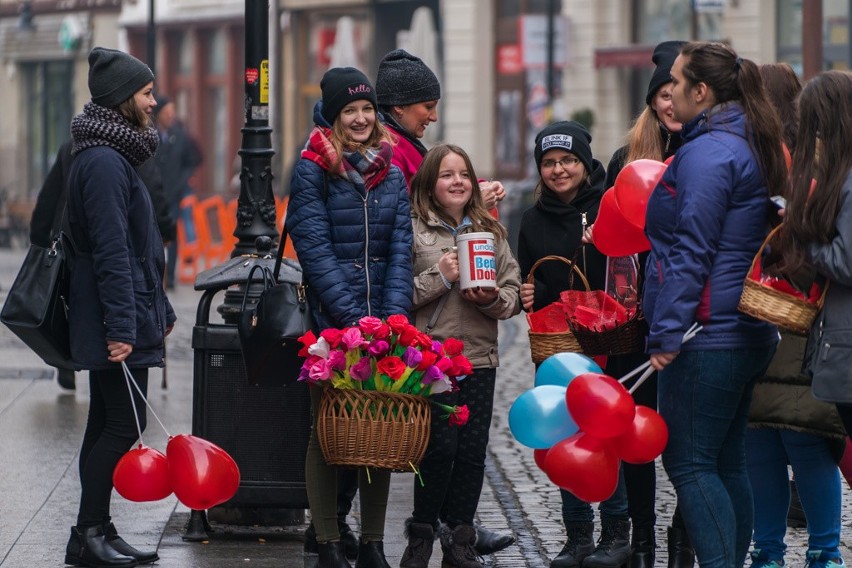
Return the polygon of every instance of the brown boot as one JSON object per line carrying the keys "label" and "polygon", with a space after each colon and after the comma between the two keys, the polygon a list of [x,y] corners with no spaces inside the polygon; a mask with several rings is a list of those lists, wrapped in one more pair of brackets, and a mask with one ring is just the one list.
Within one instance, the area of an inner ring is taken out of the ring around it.
{"label": "brown boot", "polygon": [[474,547],[476,539],[476,529],[471,525],[460,525],[451,530],[447,525],[442,525],[440,533],[440,540],[443,553],[442,565],[458,568],[484,568],[482,561],[476,552]]}
{"label": "brown boot", "polygon": [[412,518],[408,518],[405,523],[405,535],[409,541],[403,553],[400,563],[400,568],[428,568],[430,558],[432,554],[435,532],[432,524],[414,522]]}

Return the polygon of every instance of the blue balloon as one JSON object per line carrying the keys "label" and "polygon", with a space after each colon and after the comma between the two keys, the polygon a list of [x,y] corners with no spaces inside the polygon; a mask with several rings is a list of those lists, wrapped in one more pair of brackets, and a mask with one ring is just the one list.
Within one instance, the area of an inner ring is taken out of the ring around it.
{"label": "blue balloon", "polygon": [[556,443],[578,432],[579,428],[569,414],[566,401],[566,388],[553,385],[544,385],[526,391],[517,398],[510,409],[508,419],[511,432],[521,444],[534,449],[544,449],[549,448]]}
{"label": "blue balloon", "polygon": [[603,374],[603,370],[591,358],[579,353],[564,352],[553,355],[544,360],[537,370],[535,378],[535,386],[554,385],[567,387],[573,378],[582,374],[591,372]]}

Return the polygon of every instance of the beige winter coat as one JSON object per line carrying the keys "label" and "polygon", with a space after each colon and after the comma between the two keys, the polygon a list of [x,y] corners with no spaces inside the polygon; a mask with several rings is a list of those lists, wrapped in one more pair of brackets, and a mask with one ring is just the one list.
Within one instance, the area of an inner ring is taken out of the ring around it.
{"label": "beige winter coat", "polygon": [[[462,298],[457,281],[449,290],[443,282],[438,267],[438,262],[444,252],[455,246],[454,234],[432,215],[428,220],[413,218],[414,244],[414,294],[412,310],[417,328],[424,331],[437,308],[441,297],[449,295],[430,334],[439,341],[453,336],[465,343],[464,353],[474,368],[496,368],[499,364],[497,349],[498,320],[509,318],[520,312],[519,288],[521,283],[519,267],[505,239],[495,239],[495,254],[497,269],[498,298],[491,305],[481,306]],[[476,230],[472,227],[461,230],[462,234]]]}

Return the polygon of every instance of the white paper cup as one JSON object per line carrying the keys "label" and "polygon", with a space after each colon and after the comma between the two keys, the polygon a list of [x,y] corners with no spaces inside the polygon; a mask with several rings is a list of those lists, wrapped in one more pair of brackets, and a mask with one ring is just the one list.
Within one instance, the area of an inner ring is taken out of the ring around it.
{"label": "white paper cup", "polygon": [[496,265],[494,239],[493,233],[488,232],[476,232],[459,235],[456,239],[459,268],[459,276],[460,290],[479,287],[486,288],[496,288]]}

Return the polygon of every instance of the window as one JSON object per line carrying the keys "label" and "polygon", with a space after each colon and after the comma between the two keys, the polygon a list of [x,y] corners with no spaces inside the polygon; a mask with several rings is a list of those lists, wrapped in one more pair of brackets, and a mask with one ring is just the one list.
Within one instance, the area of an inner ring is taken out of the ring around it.
{"label": "window", "polygon": [[67,87],[73,83],[73,67],[71,61],[51,61],[22,64],[22,70],[24,90],[24,100],[32,102],[26,106],[27,165],[25,187],[33,199],[38,191],[44,178],[55,160],[59,146],[70,137],[69,127],[72,116],[72,94]]}
{"label": "window", "polygon": [[[850,5],[849,0],[822,0],[823,20],[823,68],[844,70],[852,67],[852,52],[850,52]],[[777,57],[779,61],[788,62],[800,76],[802,72],[802,0],[778,0],[777,21],[777,30],[778,38]]]}

